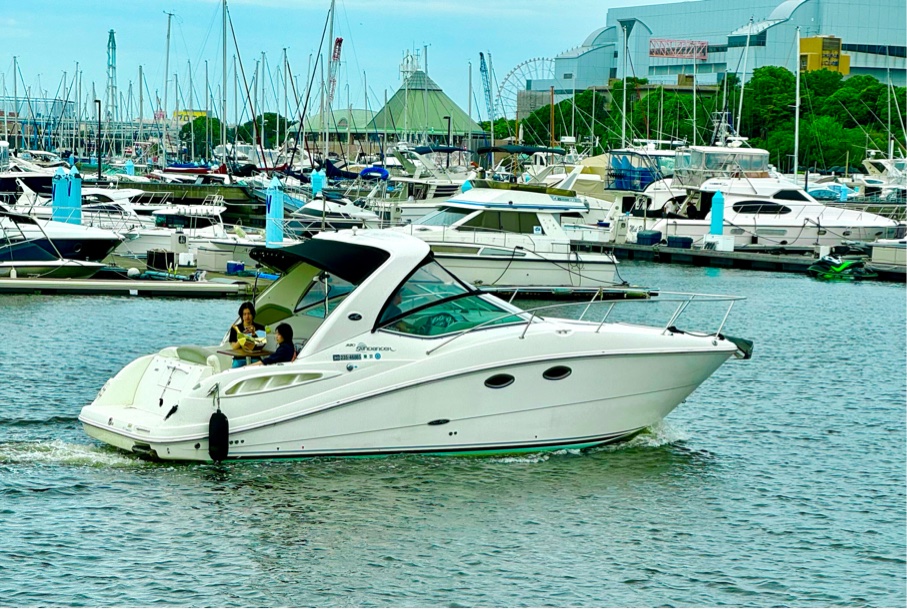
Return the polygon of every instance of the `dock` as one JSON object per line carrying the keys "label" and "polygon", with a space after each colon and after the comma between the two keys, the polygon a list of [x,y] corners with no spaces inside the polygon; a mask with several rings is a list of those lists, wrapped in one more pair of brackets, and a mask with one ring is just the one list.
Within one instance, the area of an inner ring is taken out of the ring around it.
{"label": "dock", "polygon": [[[808,268],[817,261],[818,257],[813,253],[798,254],[767,251],[722,251],[707,249],[698,249],[672,248],[660,245],[642,245],[625,243],[613,245],[612,252],[618,259],[641,260],[656,262],[720,268],[726,268],[806,274]],[[907,279],[907,272],[902,268],[894,266],[872,266],[873,270],[879,274],[876,280],[899,282],[904,283]]]}
{"label": "dock", "polygon": [[229,281],[220,280],[200,281],[121,279],[47,279],[27,278],[0,278],[0,294],[67,294],[100,295],[153,296],[205,298],[252,296],[253,284],[246,280]]}
{"label": "dock", "polygon": [[[226,273],[207,271],[203,280],[193,280],[195,267],[179,267],[171,273],[148,268],[145,260],[113,255],[104,261],[110,264],[94,276],[86,279],[61,278],[55,279],[35,277],[0,278],[0,294],[59,294],[114,295],[153,297],[214,298],[249,298],[259,293],[273,282],[267,279],[255,276],[253,272],[231,275]],[[148,274],[154,274],[155,278],[149,278]],[[143,277],[139,275],[151,271]]]}

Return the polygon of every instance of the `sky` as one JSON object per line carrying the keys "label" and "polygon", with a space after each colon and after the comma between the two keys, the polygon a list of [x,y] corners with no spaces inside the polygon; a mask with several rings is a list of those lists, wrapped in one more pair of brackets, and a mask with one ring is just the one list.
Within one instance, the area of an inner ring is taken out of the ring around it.
{"label": "sky", "polygon": [[[344,38],[336,82],[334,107],[366,107],[376,112],[401,85],[400,64],[406,52],[422,54],[428,45],[428,74],[463,110],[468,110],[470,61],[473,87],[473,116],[485,118],[479,69],[479,52],[490,54],[497,86],[519,63],[539,57],[549,58],[578,45],[593,31],[605,25],[608,8],[673,2],[674,0],[336,0],[333,36]],[[79,0],[29,0],[25,2],[5,2],[0,15],[0,95],[13,95],[13,56],[18,66],[17,89],[21,97],[24,84],[34,97],[76,98],[72,84],[77,62],[82,84],[82,101],[90,96],[93,82],[98,99],[106,100],[108,31],[114,29],[117,48],[117,87],[124,96],[133,85],[133,115],[137,114],[139,66],[144,73],[144,117],[151,117],[150,97],[164,98],[168,13],[172,13],[170,41],[167,108],[172,112],[174,105],[174,74],[178,76],[181,99],[188,99],[190,70],[193,82],[193,107],[204,109],[205,60],[208,68],[208,81],[216,99],[222,78],[222,0]],[[234,33],[247,83],[263,53],[273,83],[282,71],[284,48],[293,76],[304,90],[311,64],[316,62],[331,0],[227,0],[234,32],[228,35],[228,122],[233,123],[233,79]],[[266,111],[284,111],[284,88],[266,80]]]}

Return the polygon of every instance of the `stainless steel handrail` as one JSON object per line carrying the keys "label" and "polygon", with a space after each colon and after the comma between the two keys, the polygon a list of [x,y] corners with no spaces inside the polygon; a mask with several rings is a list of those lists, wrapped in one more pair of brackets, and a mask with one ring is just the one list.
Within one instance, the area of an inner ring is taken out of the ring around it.
{"label": "stainless steel handrail", "polygon": [[[595,333],[599,333],[616,305],[621,303],[642,305],[648,303],[678,302],[679,303],[662,331],[663,333],[673,326],[685,311],[694,301],[698,304],[712,302],[728,302],[728,307],[717,330],[713,333],[706,334],[706,336],[718,336],[723,328],[735,302],[746,299],[740,296],[670,292],[659,292],[658,296],[645,299],[628,299],[611,301],[608,307],[598,324]],[[461,331],[455,334],[443,342],[426,351],[427,356],[459,338],[475,331],[489,326],[500,320],[508,318],[528,315],[528,319],[524,319],[525,326],[519,337],[523,340],[531,324],[538,319],[544,321],[544,317],[538,315],[538,311],[543,311],[576,306],[575,302],[539,306],[515,312],[508,312]],[[599,296],[597,292],[576,321],[585,321],[584,317],[595,300]]]}

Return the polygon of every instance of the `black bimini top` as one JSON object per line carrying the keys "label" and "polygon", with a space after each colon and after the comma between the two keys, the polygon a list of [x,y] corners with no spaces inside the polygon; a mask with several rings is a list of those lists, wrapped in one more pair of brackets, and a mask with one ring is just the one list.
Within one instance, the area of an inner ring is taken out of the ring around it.
{"label": "black bimini top", "polygon": [[309,239],[300,244],[282,248],[266,248],[258,247],[251,250],[250,256],[258,262],[285,273],[294,266],[302,262],[310,264],[354,285],[358,285],[369,276],[390,257],[390,253],[384,250],[368,246],[340,241],[317,239]]}

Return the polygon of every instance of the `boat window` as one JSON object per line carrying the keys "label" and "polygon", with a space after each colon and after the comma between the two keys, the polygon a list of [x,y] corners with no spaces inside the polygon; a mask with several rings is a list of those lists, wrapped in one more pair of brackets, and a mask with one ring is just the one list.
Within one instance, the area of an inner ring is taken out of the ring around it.
{"label": "boat window", "polygon": [[328,273],[313,280],[309,287],[303,294],[294,309],[295,314],[304,310],[304,315],[311,317],[326,318],[325,304],[327,301],[327,315],[333,310],[357,287]]}
{"label": "boat window", "polygon": [[155,217],[155,226],[161,228],[194,228],[196,229],[210,227],[216,223],[212,218],[206,217],[191,217],[180,215],[175,215],[157,214]]}
{"label": "boat window", "polygon": [[511,258],[516,257],[524,257],[527,255],[524,251],[499,248],[490,247],[486,247],[481,250],[481,255],[490,256],[498,256]]}
{"label": "boat window", "polygon": [[430,244],[432,251],[436,253],[449,254],[474,255],[478,253],[480,248],[476,246],[465,246],[441,244]]}
{"label": "boat window", "polygon": [[385,330],[421,336],[435,336],[457,332],[485,324],[489,326],[519,322],[523,321],[517,311],[502,301],[472,291],[434,260],[421,266],[398,291],[399,297],[392,299],[383,312],[379,325],[383,325]]}
{"label": "boat window", "polygon": [[769,201],[744,201],[742,202],[737,202],[733,204],[733,210],[738,213],[751,214],[778,215],[790,213],[791,209],[785,206]]}
{"label": "boat window", "polygon": [[472,218],[463,224],[461,228],[470,228],[474,230],[480,230],[501,231],[524,234],[536,234],[536,228],[542,224],[535,213],[527,212],[493,211],[486,211]]}
{"label": "boat window", "polygon": [[737,157],[737,161],[741,169],[748,172],[752,172],[767,171],[768,167],[768,155],[763,153],[756,154],[750,153],[740,153]]}
{"label": "boat window", "polygon": [[800,201],[808,201],[808,198],[804,195],[802,191],[794,189],[789,189],[785,190],[781,190],[774,194],[774,198],[779,199],[785,200]]}
{"label": "boat window", "polygon": [[732,169],[736,167],[735,157],[733,154],[723,153],[708,153],[705,158],[705,165],[706,169],[714,170],[727,169]]}
{"label": "boat window", "polygon": [[676,159],[675,156],[658,155],[654,157],[657,163],[657,166],[662,178],[669,177],[673,175],[676,163]]}
{"label": "boat window", "polygon": [[412,224],[416,225],[437,226],[450,226],[459,221],[469,214],[474,213],[474,210],[465,210],[448,207],[441,207],[436,210],[424,216]]}

